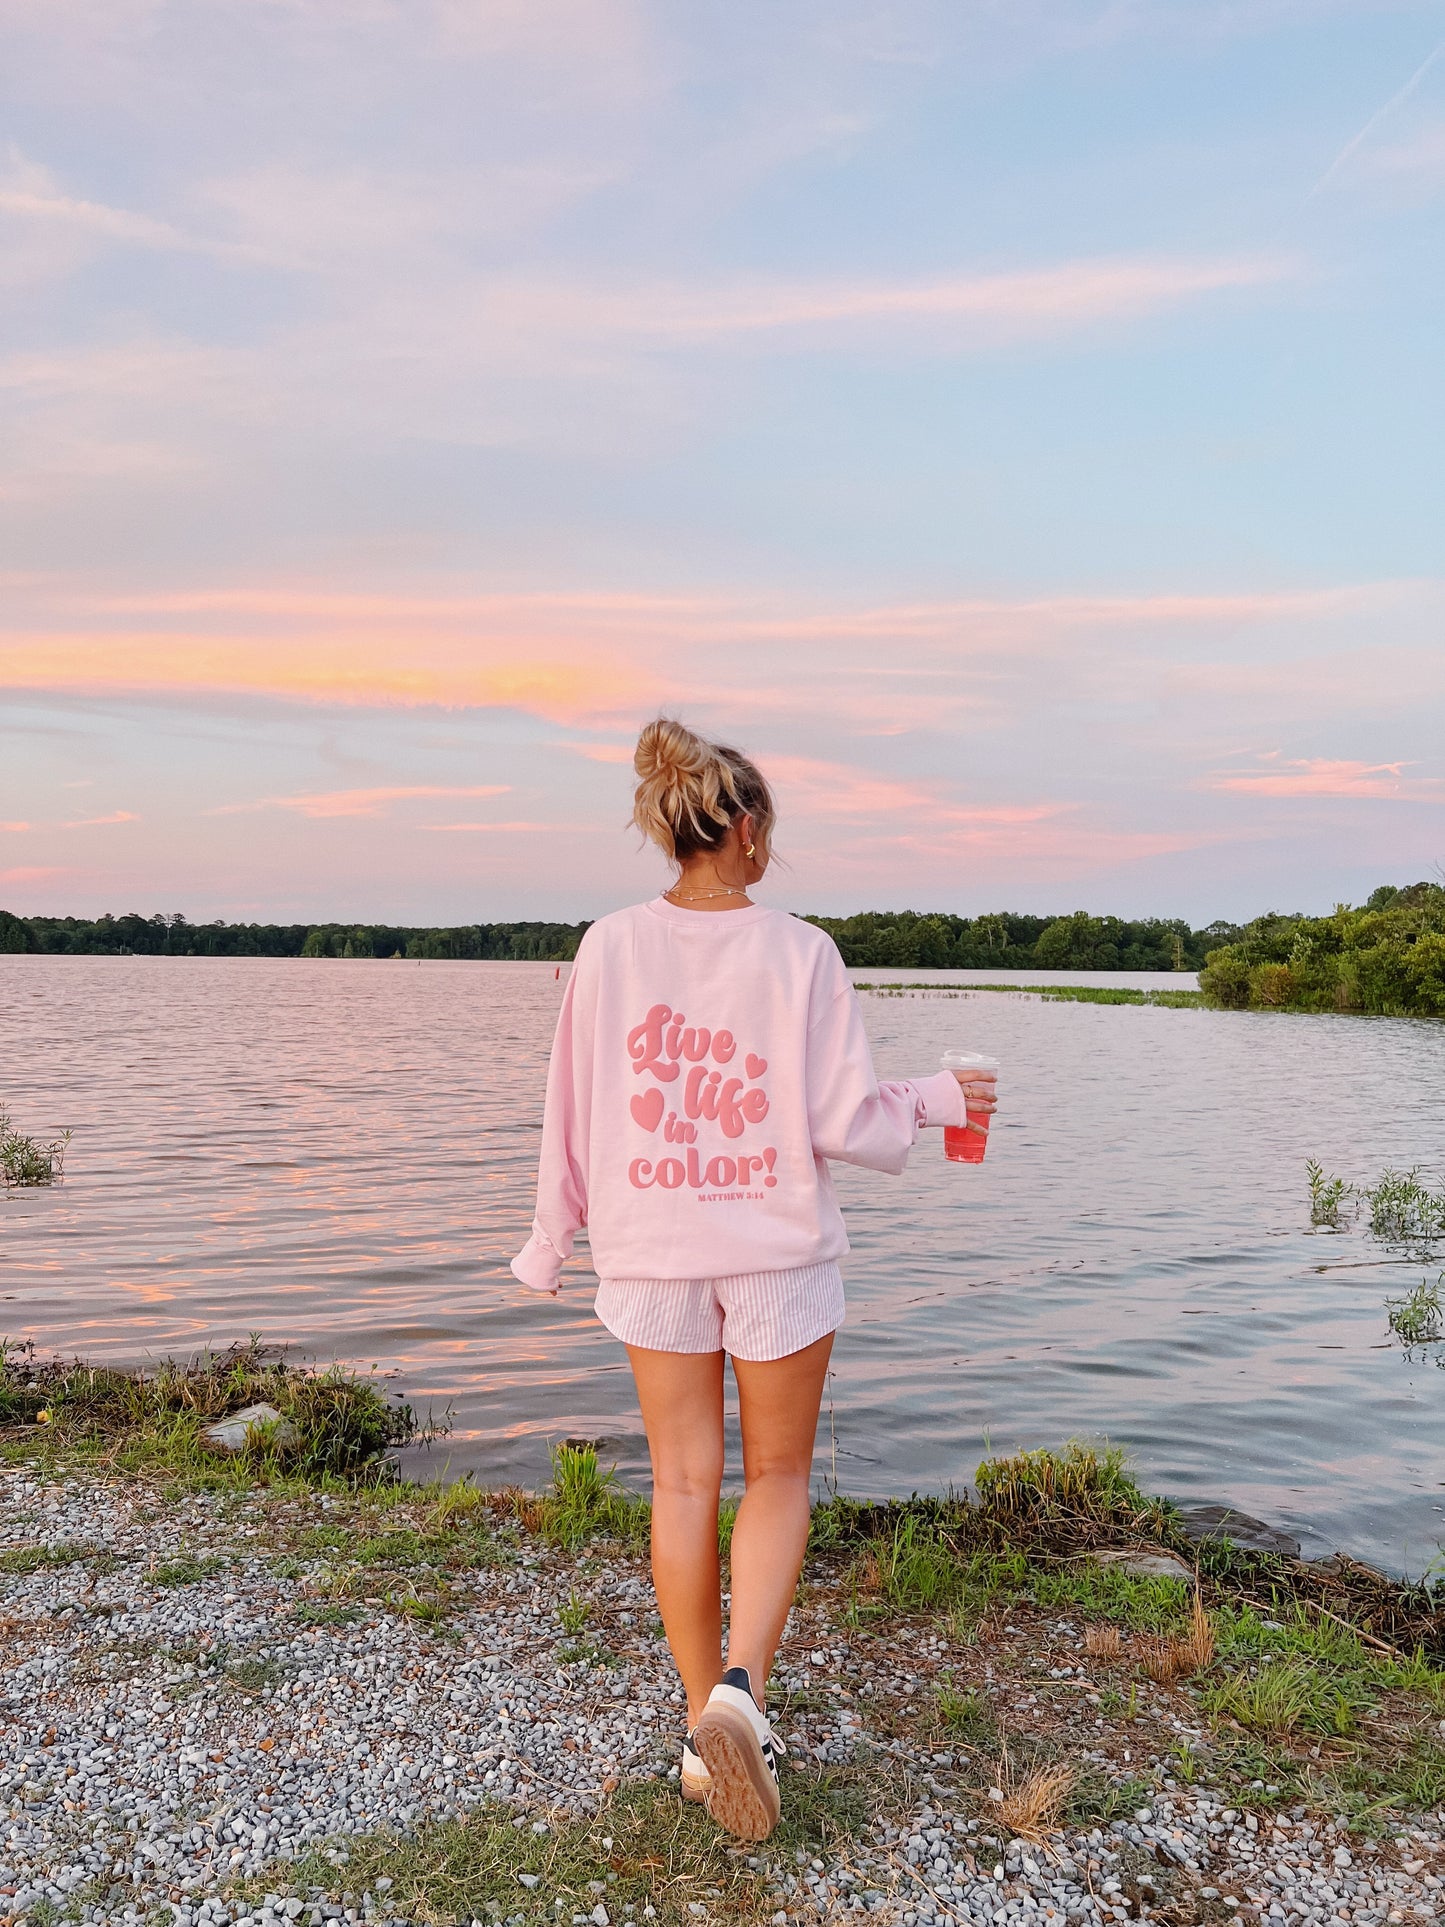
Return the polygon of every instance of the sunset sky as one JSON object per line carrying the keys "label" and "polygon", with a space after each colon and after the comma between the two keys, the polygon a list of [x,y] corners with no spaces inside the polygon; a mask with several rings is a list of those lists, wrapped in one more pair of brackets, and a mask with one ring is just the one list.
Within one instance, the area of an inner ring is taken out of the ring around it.
{"label": "sunset sky", "polygon": [[662,869],[625,830],[635,729],[662,708],[754,752],[779,789],[786,870],[766,893],[795,909],[1012,907],[1214,917],[1331,904],[1445,864],[1445,14],[1436,0],[703,0],[0,0],[0,908],[422,922],[593,915],[654,888]]}

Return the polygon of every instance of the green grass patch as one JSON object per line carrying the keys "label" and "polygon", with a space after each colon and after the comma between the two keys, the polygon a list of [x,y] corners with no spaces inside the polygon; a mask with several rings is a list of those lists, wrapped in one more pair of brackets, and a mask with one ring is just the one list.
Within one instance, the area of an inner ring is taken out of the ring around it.
{"label": "green grass patch", "polygon": [[1130,1778],[1119,1780],[1112,1779],[1092,1765],[1078,1774],[1065,1804],[1062,1817],[1069,1826],[1080,1829],[1107,1826],[1118,1820],[1130,1818],[1139,1807],[1150,1804],[1152,1789],[1146,1782]]}
{"label": "green grass patch", "polygon": [[102,1548],[81,1544],[32,1544],[7,1549],[0,1553],[0,1574],[25,1576],[47,1568],[63,1567],[96,1557],[102,1552]]}
{"label": "green grass patch", "polygon": [[552,1486],[538,1498],[535,1507],[535,1527],[547,1540],[571,1551],[593,1537],[613,1538],[633,1547],[646,1544],[650,1527],[650,1505],[625,1491],[612,1468],[602,1469],[595,1447],[562,1445],[552,1450]]}
{"label": "green grass patch", "polygon": [[937,1725],[952,1742],[974,1748],[994,1748],[998,1742],[998,1727],[991,1703],[985,1693],[976,1688],[960,1689],[955,1682],[954,1675],[950,1672],[941,1676],[934,1688]]}
{"label": "green grass patch", "polygon": [[224,1563],[220,1558],[212,1557],[201,1559],[186,1554],[154,1567],[149,1576],[153,1584],[164,1587],[176,1587],[194,1584],[210,1576]]}
{"label": "green grass patch", "polygon": [[[0,1345],[0,1422],[33,1428],[24,1442],[36,1454],[95,1461],[135,1473],[164,1473],[178,1489],[292,1482],[303,1485],[379,1482],[391,1476],[384,1455],[395,1447],[435,1434],[440,1427],[420,1425],[411,1407],[393,1398],[374,1379],[334,1367],[324,1370],[298,1365],[256,1340],[182,1363],[172,1360],[135,1370],[62,1361],[38,1362],[32,1347]],[[211,1446],[203,1436],[205,1426],[258,1402],[277,1409],[285,1426],[255,1428],[243,1450],[231,1456]]]}
{"label": "green grass patch", "polygon": [[1070,1612],[1109,1620],[1131,1629],[1152,1634],[1182,1634],[1188,1627],[1193,1587],[1182,1579],[1130,1574],[1114,1566],[1096,1566],[1081,1560],[1030,1571],[1025,1591],[1039,1607],[1048,1612]]}
{"label": "green grass patch", "polygon": [[318,1602],[303,1602],[293,1609],[293,1617],[301,1624],[315,1626],[339,1626],[357,1623],[365,1616],[361,1609],[333,1602]]}
{"label": "green grass patch", "polygon": [[1214,1719],[1230,1718],[1246,1730],[1274,1736],[1306,1732],[1342,1738],[1357,1732],[1361,1715],[1374,1709],[1375,1702],[1357,1673],[1337,1671],[1296,1656],[1239,1670],[1206,1682],[1200,1692],[1201,1705]]}

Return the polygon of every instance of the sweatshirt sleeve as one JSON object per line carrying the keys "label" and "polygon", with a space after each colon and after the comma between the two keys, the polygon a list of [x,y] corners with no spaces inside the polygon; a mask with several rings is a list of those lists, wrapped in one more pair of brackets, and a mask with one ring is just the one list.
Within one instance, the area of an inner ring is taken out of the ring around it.
{"label": "sweatshirt sleeve", "polygon": [[812,1019],[807,1044],[808,1101],[813,1148],[819,1156],[895,1174],[902,1172],[920,1127],[964,1124],[966,1112],[961,1086],[949,1070],[916,1080],[880,1081],[876,1078],[857,994],[845,979]]}
{"label": "sweatshirt sleeve", "polygon": [[571,1255],[576,1231],[588,1221],[588,1138],[592,1068],[592,1000],[588,992],[589,973],[579,952],[564,993],[550,1059],[541,1138],[536,1209],[531,1238],[511,1262],[512,1273],[531,1290],[556,1295],[561,1267]]}

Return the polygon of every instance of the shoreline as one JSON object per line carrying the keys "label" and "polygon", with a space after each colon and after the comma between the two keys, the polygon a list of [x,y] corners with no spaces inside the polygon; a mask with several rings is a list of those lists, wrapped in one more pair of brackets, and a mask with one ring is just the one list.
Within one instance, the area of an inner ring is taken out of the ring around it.
{"label": "shoreline", "polygon": [[[82,1455],[28,1427],[0,1434],[0,1922],[235,1927],[434,1921],[648,1923],[815,1921],[860,1912],[881,1922],[1160,1922],[1433,1919],[1445,1886],[1445,1673],[1405,1643],[1409,1623],[1445,1652],[1434,1596],[1342,1562],[1332,1575],[1277,1556],[1204,1545],[1191,1572],[1167,1510],[1137,1493],[1116,1459],[1074,1450],[995,1463],[976,1503],[823,1504],[771,1693],[786,1745],[784,1826],[762,1849],[740,1849],[674,1793],[681,1713],[645,1567],[646,1505],[620,1492],[587,1451],[559,1454],[554,1488],[542,1493],[292,1478],[235,1460],[120,1466],[118,1449]],[[1197,1584],[1211,1653],[1189,1648]]]}

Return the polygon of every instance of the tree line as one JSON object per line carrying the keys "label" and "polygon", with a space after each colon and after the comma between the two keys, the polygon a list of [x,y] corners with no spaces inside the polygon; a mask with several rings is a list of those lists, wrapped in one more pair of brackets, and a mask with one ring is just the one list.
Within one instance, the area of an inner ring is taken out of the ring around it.
{"label": "tree line", "polygon": [[[865,968],[921,968],[1198,971],[1207,1001],[1220,1008],[1360,1011],[1380,1014],[1445,1015],[1445,885],[1423,881],[1409,886],[1381,886],[1359,907],[1340,905],[1326,918],[1270,912],[1243,926],[1217,922],[1198,930],[1182,920],[1127,920],[1080,911],[1053,917],[1000,912],[969,918],[942,913],[866,912],[843,918],[816,916],[806,919],[834,937],[846,965]],[[22,917],[0,910],[0,951],[45,953],[569,961],[589,924],[532,921],[429,927],[340,924],[190,923],[184,916]]]}
{"label": "tree line", "polygon": [[0,952],[100,955],[171,955],[565,961],[573,957],[588,923],[516,922],[439,927],[327,924],[190,923],[183,915],[108,915],[93,919],[16,916],[0,909]]}
{"label": "tree line", "polygon": [[1231,942],[1211,952],[1199,981],[1207,1000],[1220,1008],[1355,1012],[1386,1015],[1445,1016],[1445,885],[1424,881],[1407,886],[1382,885],[1360,907],[1341,905],[1325,917],[1270,913],[1245,926]]}
{"label": "tree line", "polygon": [[[0,951],[75,954],[102,954],[571,960],[588,923],[517,922],[439,927],[330,924],[191,923],[181,915],[107,915],[96,919],[21,917],[0,910]],[[1211,948],[1239,934],[1235,926],[1217,924],[1198,932],[1181,920],[1128,921],[1079,911],[1061,918],[1000,912],[975,918],[907,911],[807,918],[834,938],[847,965],[916,968],[1195,970]]]}

